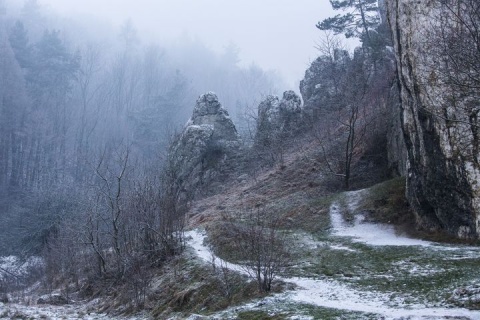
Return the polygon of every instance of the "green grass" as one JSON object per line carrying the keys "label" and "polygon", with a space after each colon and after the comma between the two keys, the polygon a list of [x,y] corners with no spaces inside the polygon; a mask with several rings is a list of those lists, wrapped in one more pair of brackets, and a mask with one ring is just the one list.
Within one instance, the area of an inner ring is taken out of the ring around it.
{"label": "green grass", "polygon": [[405,195],[406,189],[406,183],[404,177],[399,177],[376,185],[369,189],[368,193],[360,203],[359,211],[369,211],[369,218],[377,222],[385,223],[389,223],[397,225],[412,225],[415,220]]}
{"label": "green grass", "polygon": [[233,272],[229,273],[227,281],[220,273],[215,273],[211,267],[192,259],[186,255],[173,264],[173,262],[167,267],[170,271],[162,276],[163,283],[159,284],[159,290],[149,298],[155,301],[155,305],[152,309],[152,316],[159,318],[163,318],[167,315],[173,312],[187,314],[195,313],[207,315],[217,311],[224,310],[231,306],[240,305],[255,298],[259,297],[255,284],[244,277]]}
{"label": "green grass", "polygon": [[367,195],[360,202],[358,210],[368,213],[368,217],[371,221],[395,225],[397,230],[414,237],[437,242],[450,243],[464,243],[480,245],[480,241],[458,239],[440,230],[436,232],[427,232],[418,230],[415,226],[415,217],[413,212],[410,207],[406,197],[406,182],[404,177],[398,177],[378,184],[370,188]]}
{"label": "green grass", "polygon": [[424,303],[428,305],[442,304],[447,302],[454,289],[478,279],[478,271],[480,267],[480,260],[476,257],[465,257],[461,259],[451,259],[452,251],[446,250],[438,250],[432,247],[390,246],[370,246],[360,243],[354,243],[347,239],[330,239],[330,245],[337,244],[357,251],[354,252],[335,249],[327,245],[320,247],[296,258],[298,261],[307,262],[294,269],[290,270],[290,275],[296,276],[319,277],[328,277],[349,285],[358,290],[368,292],[377,292],[391,295],[393,301],[399,298],[404,300],[408,303]]}
{"label": "green grass", "polygon": [[270,315],[266,312],[262,311],[243,311],[239,313],[238,314],[236,319],[239,320],[281,320],[288,319],[283,315]]}
{"label": "green grass", "polygon": [[[319,278],[330,278],[361,292],[370,293],[377,293],[386,297],[387,304],[393,307],[405,304],[423,304],[427,306],[453,306],[449,299],[454,289],[478,280],[478,271],[480,267],[480,253],[470,249],[464,249],[475,253],[470,257],[462,248],[449,250],[434,247],[398,246],[372,246],[355,242],[348,238],[332,236],[329,209],[332,203],[336,202],[347,211],[346,194],[341,193],[317,198],[310,198],[308,203],[298,208],[292,205],[285,206],[281,214],[292,220],[285,226],[284,230],[292,240],[295,252],[292,258],[292,265],[283,276],[297,276]],[[372,187],[361,201],[359,211],[363,211],[371,221],[401,225],[409,225],[414,219],[405,198],[405,181],[400,177]],[[286,315],[309,315],[316,319],[377,319],[378,315],[346,311],[292,303],[274,305],[275,315],[262,306],[262,310],[239,311],[237,319],[285,319]],[[208,229],[209,237],[217,253],[228,260],[235,261],[231,244],[233,239],[227,222],[219,222]],[[304,237],[313,240],[312,244],[302,246]],[[341,250],[333,246],[342,246],[351,250]],[[347,216],[352,215],[356,212],[347,212]]]}
{"label": "green grass", "polygon": [[311,316],[315,319],[330,320],[375,320],[379,319],[379,316],[375,314],[371,314],[358,312],[351,312],[343,310],[328,308],[317,307],[308,305],[303,305],[297,308],[301,310],[303,314]]}
{"label": "green grass", "polygon": [[337,309],[320,307],[307,304],[286,302],[284,302],[274,305],[270,304],[260,307],[262,309],[239,311],[229,315],[223,314],[224,318],[240,320],[280,320],[289,319],[293,316],[309,316],[314,318],[312,319],[333,320],[337,320],[341,319],[350,320],[369,320],[378,319],[378,315],[366,313],[341,310]]}

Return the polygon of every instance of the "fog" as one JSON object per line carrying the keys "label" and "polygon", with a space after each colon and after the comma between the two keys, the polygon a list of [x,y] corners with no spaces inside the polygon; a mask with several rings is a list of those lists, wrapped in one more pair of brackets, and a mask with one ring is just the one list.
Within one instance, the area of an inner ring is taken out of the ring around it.
{"label": "fog", "polygon": [[0,122],[0,256],[22,252],[39,253],[53,226],[61,219],[77,216],[79,205],[91,204],[106,177],[121,166],[132,166],[130,181],[143,181],[143,176],[157,175],[168,162],[169,148],[191,116],[197,97],[213,90],[231,118],[244,146],[252,146],[259,104],[269,95],[281,96],[285,90],[299,91],[298,84],[310,64],[319,54],[315,47],[322,34],[315,26],[317,22],[331,14],[329,2],[316,0],[295,1],[245,1],[195,0],[166,1],[140,0],[136,1],[90,0],[0,0]]}
{"label": "fog", "polygon": [[333,11],[328,0],[304,0],[300,1],[288,0],[264,0],[260,1],[250,0],[236,1],[214,0],[180,0],[176,1],[154,0],[40,0],[39,3],[47,5],[64,16],[77,17],[81,15],[91,15],[118,26],[130,18],[144,40],[170,41],[186,34],[192,37],[196,37],[216,51],[220,51],[231,42],[240,49],[240,63],[247,66],[253,61],[265,69],[273,69],[279,71],[291,88],[298,91],[298,84],[310,62],[318,55],[315,45],[322,33],[314,27],[318,21],[332,15]]}

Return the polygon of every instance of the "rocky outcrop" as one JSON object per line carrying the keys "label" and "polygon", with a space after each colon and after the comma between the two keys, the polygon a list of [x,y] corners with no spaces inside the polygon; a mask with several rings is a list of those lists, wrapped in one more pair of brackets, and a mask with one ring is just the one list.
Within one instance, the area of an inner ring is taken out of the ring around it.
{"label": "rocky outcrop", "polygon": [[480,283],[471,285],[455,289],[452,295],[448,300],[458,306],[471,309],[480,309]]}
{"label": "rocky outcrop", "polygon": [[218,100],[218,98],[212,91],[199,97],[190,120],[187,124],[187,128],[194,126],[205,127],[210,127],[212,130],[211,142],[218,144],[223,144],[228,145],[232,143],[237,145],[238,139],[238,135],[235,126],[230,118],[228,113],[222,106]]}
{"label": "rocky outcrop", "polygon": [[255,143],[258,146],[271,146],[274,140],[278,140],[287,139],[298,134],[302,129],[303,120],[302,119],[302,102],[299,96],[294,91],[285,91],[281,100],[276,96],[270,95],[265,98],[265,100],[260,103],[258,107],[257,128],[256,132]]}
{"label": "rocky outcrop", "polygon": [[68,299],[58,294],[54,294],[50,295],[46,295],[41,297],[37,300],[37,304],[46,304],[58,306],[68,304]]}
{"label": "rocky outcrop", "polygon": [[224,173],[224,169],[228,166],[228,159],[234,156],[238,150],[240,143],[236,129],[226,110],[222,106],[214,93],[210,92],[199,97],[197,101],[191,118],[187,123],[183,131],[171,145],[169,155],[169,162],[171,170],[175,174],[177,182],[181,185],[184,191],[199,194],[203,193],[208,185],[219,178]]}
{"label": "rocky outcrop", "polygon": [[390,90],[386,107],[388,112],[387,117],[388,124],[387,129],[387,152],[388,168],[390,176],[406,176],[407,160],[407,154],[401,122],[402,113],[401,110],[401,103],[399,89],[397,85],[394,85]]}
{"label": "rocky outcrop", "polygon": [[345,63],[349,58],[348,52],[343,50],[336,50],[333,57],[322,55],[315,60],[306,71],[304,78],[300,83],[300,90],[304,103],[305,114],[315,119],[319,117],[320,111],[328,113],[337,106],[335,99],[337,94],[336,87],[339,85],[335,82],[345,74]]}
{"label": "rocky outcrop", "polygon": [[[442,20],[436,19],[439,8],[434,6],[435,1],[397,0],[386,0],[386,6],[393,36],[399,80],[401,108],[401,124],[408,154],[407,171],[407,197],[416,215],[418,227],[428,230],[445,230],[456,237],[466,239],[478,239],[480,234],[480,175],[475,137],[476,127],[465,123],[472,120],[458,105],[462,105],[462,101],[452,99],[452,88],[445,82],[439,81],[441,62],[431,55],[441,44],[433,40],[430,33],[435,31],[435,24]],[[465,122],[458,119],[468,119]]]}

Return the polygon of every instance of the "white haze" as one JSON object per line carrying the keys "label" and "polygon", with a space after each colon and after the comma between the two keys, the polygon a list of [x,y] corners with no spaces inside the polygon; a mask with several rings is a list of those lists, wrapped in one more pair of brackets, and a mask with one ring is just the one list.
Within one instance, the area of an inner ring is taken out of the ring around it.
{"label": "white haze", "polygon": [[130,18],[143,40],[151,41],[171,41],[182,36],[196,37],[216,51],[222,51],[228,45],[232,43],[240,49],[240,64],[248,65],[255,61],[261,68],[277,70],[280,74],[293,89],[297,89],[298,85],[311,61],[318,55],[315,45],[322,33],[314,26],[318,21],[333,14],[329,0],[173,0],[39,0],[40,4],[48,5],[53,10],[65,16],[76,17],[91,15],[118,26]]}

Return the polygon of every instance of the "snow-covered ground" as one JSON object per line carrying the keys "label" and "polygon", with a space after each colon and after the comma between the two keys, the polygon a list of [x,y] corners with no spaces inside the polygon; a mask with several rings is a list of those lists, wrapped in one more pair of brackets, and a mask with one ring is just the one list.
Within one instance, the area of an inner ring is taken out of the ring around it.
{"label": "snow-covered ground", "polygon": [[[244,311],[259,305],[271,304],[275,305],[288,304],[309,305],[321,308],[335,309],[349,313],[356,312],[364,314],[373,314],[383,319],[445,319],[450,318],[473,319],[480,319],[480,312],[446,305],[436,305],[421,303],[422,299],[416,300],[411,300],[405,295],[379,290],[369,290],[368,287],[356,286],[354,282],[343,281],[337,278],[322,276],[310,277],[284,277],[280,280],[295,284],[297,289],[268,297],[261,302],[256,302],[240,307]],[[480,249],[476,247],[457,247],[446,245],[441,245],[396,234],[392,227],[378,224],[368,223],[361,214],[355,215],[353,221],[345,222],[341,211],[341,207],[337,202],[330,207],[331,231],[330,239],[349,239],[339,244],[326,242],[330,250],[343,250],[348,254],[362,254],[354,248],[350,248],[348,244],[359,243],[377,250],[390,246],[400,246],[407,249],[411,247],[426,253],[432,253],[440,252],[445,259],[457,260],[464,258],[480,257]],[[392,262],[391,266],[398,272],[407,277],[427,277],[446,271],[441,267],[419,262],[414,259],[410,261],[400,261]],[[197,230],[193,230],[186,233],[190,245],[204,262],[221,261],[219,257],[212,258],[212,253],[204,243],[206,236],[204,232]],[[347,193],[347,204],[349,212],[354,212],[362,191]],[[309,239],[307,246],[313,250],[325,246],[325,242]],[[225,265],[229,268],[238,272],[245,273],[242,266],[223,261]],[[380,275],[386,280],[396,276],[388,273]],[[308,239],[304,234],[299,237]]]}
{"label": "snow-covered ground", "polygon": [[4,257],[0,257],[0,281],[5,280],[13,276],[18,278],[22,277],[26,275],[33,269],[42,267],[44,261],[39,257],[33,256],[29,258],[25,261],[16,256],[8,256]]}
{"label": "snow-covered ground", "polygon": [[[365,221],[365,216],[361,214],[354,215],[354,221],[348,222],[345,221],[342,216],[342,209],[339,203],[335,201],[330,208],[330,217],[333,231],[332,232],[333,235],[343,237],[351,237],[353,241],[360,242],[375,246],[431,246],[431,242],[416,239],[412,239],[401,235],[396,234],[394,228],[389,225],[385,225],[369,223]],[[366,190],[361,190],[357,191],[346,193],[347,197],[347,207],[350,212],[354,212],[358,205],[359,201]]]}
{"label": "snow-covered ground", "polygon": [[[364,318],[369,319],[408,319],[412,320],[441,319],[480,319],[480,312],[457,307],[450,303],[433,302],[422,296],[424,292],[409,289],[408,285],[420,282],[419,287],[424,287],[421,281],[429,281],[449,275],[452,270],[467,273],[477,269],[476,259],[480,258],[480,247],[444,245],[413,239],[397,234],[392,227],[370,223],[360,214],[355,214],[355,210],[363,191],[347,193],[346,204],[351,221],[344,221],[345,204],[334,203],[330,208],[330,233],[322,239],[307,233],[296,233],[296,241],[305,252],[311,253],[308,258],[297,265],[301,272],[293,272],[294,276],[284,276],[279,279],[295,285],[295,289],[278,294],[270,295],[262,299],[228,309],[210,317],[212,319],[234,319],[236,313],[243,311],[258,310],[281,313],[288,308],[287,313],[291,319],[302,320],[317,319],[307,310],[335,310],[341,319],[344,313],[349,315],[348,319]],[[81,303],[63,306],[0,304],[0,319],[26,318],[30,319],[142,319],[141,317],[127,318],[94,313],[91,305]],[[224,260],[214,255],[205,243],[206,233],[198,229],[186,232],[188,243],[203,263],[221,265],[241,274],[249,274],[244,267]],[[358,259],[387,258],[391,260],[377,270],[374,266],[378,260],[373,260],[357,273],[356,264],[353,269],[344,268],[349,257]],[[329,259],[340,259],[335,261],[334,268],[345,269],[341,272],[328,276],[321,270],[325,252]],[[21,270],[19,261],[15,257],[0,258],[0,265],[11,270]],[[437,296],[443,295],[451,289],[449,283],[441,292],[433,285],[428,293]],[[390,286],[383,287],[378,285],[384,281],[405,285],[407,289]],[[470,269],[462,270],[464,262]],[[442,259],[449,263],[441,264]],[[191,319],[200,319],[193,315]],[[398,256],[391,254],[401,252]],[[458,279],[450,283],[456,284]]]}
{"label": "snow-covered ground", "polygon": [[121,320],[136,320],[149,319],[146,317],[136,316],[132,317],[112,316],[104,314],[101,314],[90,311],[91,307],[89,304],[71,304],[63,306],[41,305],[35,305],[29,306],[18,304],[4,304],[0,303],[0,319],[30,319],[67,320],[65,319],[71,320],[81,319],[88,320],[112,320],[116,319]]}
{"label": "snow-covered ground", "polygon": [[[321,307],[351,311],[376,314],[380,315],[385,319],[398,319],[402,318],[413,319],[433,319],[453,317],[464,317],[468,319],[480,319],[480,311],[475,311],[459,308],[430,308],[420,305],[405,304],[402,300],[392,302],[391,295],[374,292],[368,292],[360,291],[338,281],[334,280],[297,277],[286,277],[281,279],[287,282],[293,283],[299,287],[295,290],[276,295],[275,299],[283,303],[291,301],[305,304],[309,304]],[[194,230],[186,233],[189,243],[201,259],[207,263],[211,263],[212,259],[212,252],[203,244],[206,236],[202,231]],[[243,272],[244,268],[238,265],[225,262],[228,267],[236,271]],[[215,261],[220,261],[222,259],[216,256]],[[398,305],[398,307],[391,307],[392,304]],[[389,239],[393,236],[389,234]]]}
{"label": "snow-covered ground", "polygon": [[[100,319],[104,320],[111,319],[129,319],[133,320],[142,319],[141,317],[127,317],[111,316],[104,314],[100,314],[93,312],[95,301],[88,303],[79,302],[62,306],[57,306],[45,304],[43,305],[38,305],[34,303],[38,298],[29,291],[35,291],[39,284],[38,283],[26,289],[9,296],[10,301],[30,301],[30,305],[18,303],[0,303],[0,319],[46,319],[50,320],[81,319],[89,320]],[[5,257],[0,257],[0,281],[13,281],[13,283],[21,282],[21,279],[28,276],[31,271],[42,267],[43,263],[42,259],[38,257],[31,257],[27,260],[23,260],[15,256],[7,256]]]}
{"label": "snow-covered ground", "polygon": [[105,315],[101,315],[87,312],[83,307],[75,306],[71,305],[63,307],[49,306],[28,306],[16,304],[4,304],[0,303],[0,319],[48,319],[52,320],[77,319],[84,319],[88,320],[101,319],[114,319]]}
{"label": "snow-covered ground", "polygon": [[[468,259],[473,257],[480,258],[480,248],[464,246],[444,245],[423,240],[410,238],[403,234],[397,233],[394,227],[390,225],[368,222],[364,214],[360,213],[355,214],[353,221],[345,221],[342,214],[342,207],[338,202],[334,202],[330,207],[331,235],[338,237],[345,237],[349,238],[354,242],[364,243],[371,246],[406,246],[415,247],[415,246],[427,248],[434,250],[447,251],[453,251],[449,259],[454,260]],[[350,212],[355,212],[361,198],[368,190],[363,189],[346,193],[347,197],[347,207]]]}

